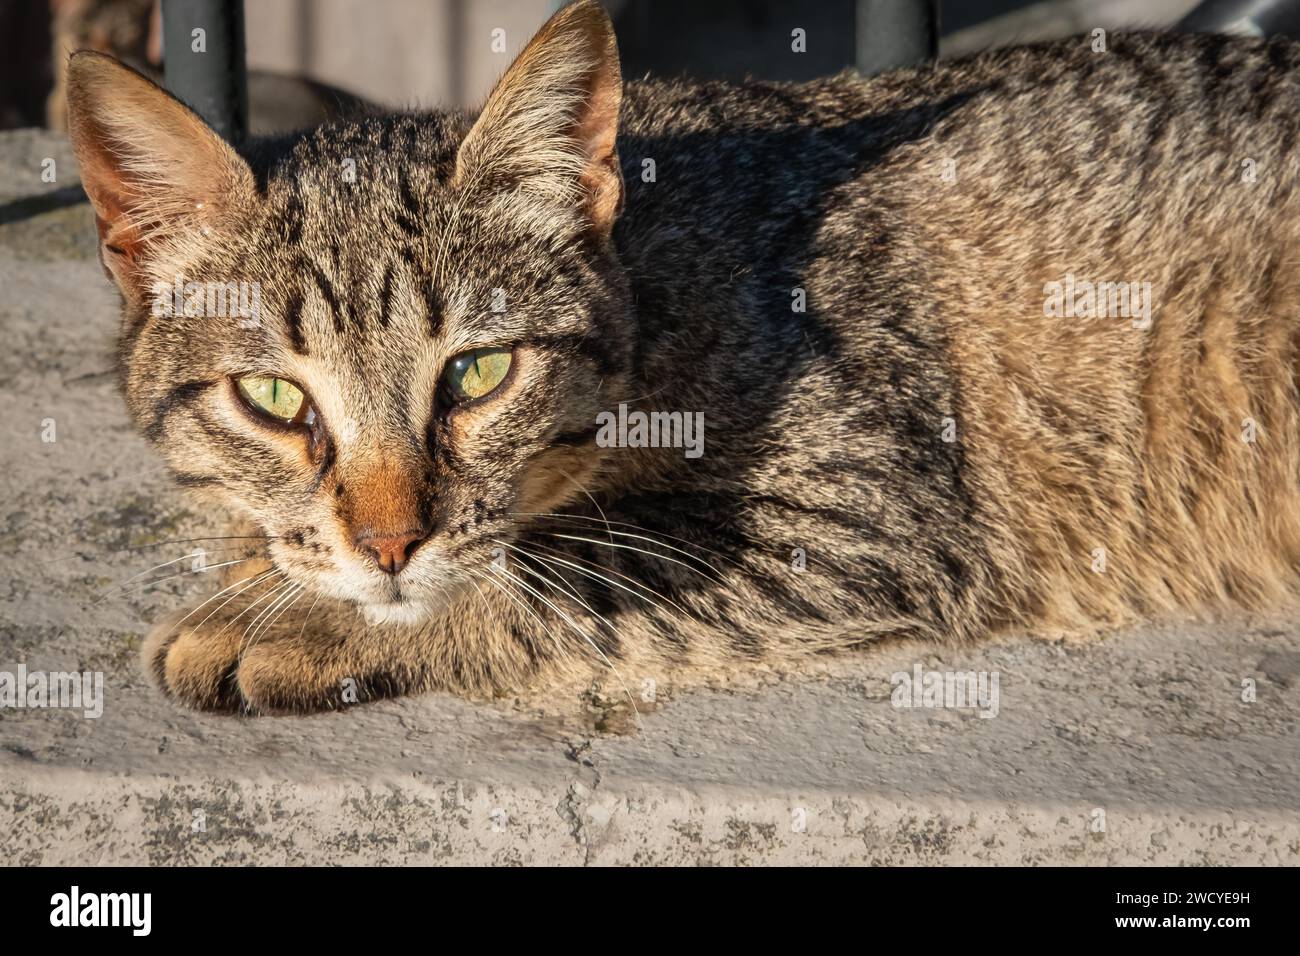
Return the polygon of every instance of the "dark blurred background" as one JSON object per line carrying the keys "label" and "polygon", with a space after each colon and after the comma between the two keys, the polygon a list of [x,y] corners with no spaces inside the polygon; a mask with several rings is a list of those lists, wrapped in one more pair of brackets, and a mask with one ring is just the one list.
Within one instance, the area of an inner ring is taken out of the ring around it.
{"label": "dark blurred background", "polygon": [[[244,9],[251,130],[255,133],[310,125],[357,99],[385,106],[473,105],[480,102],[515,53],[559,4],[546,0],[248,0]],[[691,74],[702,77],[804,79],[854,66],[869,71],[913,58],[889,17],[910,17],[926,0],[606,0],[617,27],[626,76]],[[64,125],[61,69],[69,51],[89,47],[113,53],[160,78],[165,50],[157,0],[0,0],[0,128]],[[938,56],[951,57],[985,48],[1106,28],[1172,26],[1197,3],[1190,0],[938,0]],[[794,29],[804,30],[804,51],[792,50]]]}

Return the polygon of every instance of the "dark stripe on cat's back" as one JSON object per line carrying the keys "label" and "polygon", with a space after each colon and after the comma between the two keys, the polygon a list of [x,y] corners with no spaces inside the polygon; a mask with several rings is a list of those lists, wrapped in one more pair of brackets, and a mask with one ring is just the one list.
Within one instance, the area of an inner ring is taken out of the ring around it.
{"label": "dark stripe on cat's back", "polygon": [[771,506],[782,512],[800,514],[850,530],[860,537],[875,539],[876,533],[872,527],[870,516],[857,512],[834,507],[803,504],[778,495],[770,494],[753,494],[746,497],[746,502],[753,506]]}
{"label": "dark stripe on cat's back", "polygon": [[394,275],[393,264],[390,262],[386,265],[378,308],[378,318],[381,326],[387,328],[390,323],[390,316],[389,312],[391,305],[393,290],[393,281]]}
{"label": "dark stripe on cat's back", "polygon": [[[1156,151],[1163,146],[1179,103],[1178,92],[1166,65],[1152,61],[1148,55],[1124,44],[1116,44],[1112,55],[1138,77],[1144,93],[1148,119],[1141,143],[1141,154],[1136,163],[1140,176],[1139,190],[1144,190],[1153,171],[1153,164]],[[1097,60],[1096,56],[1090,56],[1089,61]]]}
{"label": "dark stripe on cat's back", "polygon": [[1218,140],[1222,135],[1221,108],[1231,90],[1233,73],[1232,68],[1224,64],[1224,52],[1238,49],[1229,36],[1218,34],[1200,36],[1200,48],[1198,60],[1203,101],[1209,107],[1201,111],[1200,117],[1205,122],[1212,137]]}
{"label": "dark stripe on cat's back", "polygon": [[[1275,37],[1269,42],[1268,53],[1269,65],[1273,72],[1266,96],[1262,96],[1256,113],[1262,118],[1266,111],[1273,108],[1280,94],[1287,95],[1293,89],[1292,78],[1298,66],[1295,57],[1295,44],[1287,38]],[[1299,127],[1293,110],[1284,110],[1280,143],[1278,149],[1280,155],[1289,157],[1294,150]]]}

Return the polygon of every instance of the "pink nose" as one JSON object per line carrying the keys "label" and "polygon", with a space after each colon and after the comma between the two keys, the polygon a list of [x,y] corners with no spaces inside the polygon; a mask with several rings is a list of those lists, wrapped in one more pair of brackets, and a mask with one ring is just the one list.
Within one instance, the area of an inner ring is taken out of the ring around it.
{"label": "pink nose", "polygon": [[357,547],[372,558],[381,570],[390,574],[397,574],[406,566],[417,547],[427,536],[427,532],[420,530],[413,530],[395,534],[371,534],[358,536],[356,540]]}

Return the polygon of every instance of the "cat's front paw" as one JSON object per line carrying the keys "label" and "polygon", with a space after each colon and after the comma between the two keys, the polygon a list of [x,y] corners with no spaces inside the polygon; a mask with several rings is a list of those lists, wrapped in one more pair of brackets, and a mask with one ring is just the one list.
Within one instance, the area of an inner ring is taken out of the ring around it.
{"label": "cat's front paw", "polygon": [[376,666],[385,656],[372,654],[366,636],[343,627],[324,625],[306,629],[293,624],[280,631],[251,635],[243,622],[216,617],[206,620],[177,612],[156,626],[144,641],[143,656],[145,668],[162,691],[178,702],[197,709],[258,714],[289,714],[341,709],[367,700],[404,694],[424,686],[415,675],[420,669]]}
{"label": "cat's front paw", "polygon": [[246,707],[237,680],[240,639],[243,631],[232,629],[228,620],[212,623],[185,612],[175,612],[156,625],[145,638],[142,648],[142,660],[147,674],[164,693],[185,705],[199,709],[235,712]]}

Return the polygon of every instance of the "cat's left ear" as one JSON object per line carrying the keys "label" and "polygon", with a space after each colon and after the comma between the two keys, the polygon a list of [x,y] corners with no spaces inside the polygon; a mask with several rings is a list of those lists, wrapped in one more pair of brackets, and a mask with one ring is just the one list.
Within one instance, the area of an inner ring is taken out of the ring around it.
{"label": "cat's left ear", "polygon": [[247,163],[193,111],[146,78],[107,55],[82,51],[71,58],[68,73],[69,132],[80,167],[83,185],[94,209],[101,245],[101,260],[127,298],[139,302],[156,282],[165,281],[170,258],[183,256],[213,232],[229,226],[233,218],[247,213],[256,195],[255,179]]}
{"label": "cat's left ear", "polygon": [[608,15],[595,0],[584,0],[561,9],[538,32],[499,81],[461,147],[457,159],[456,180],[459,185],[485,184],[490,188],[518,188],[562,204],[578,206],[593,233],[607,238],[623,206],[623,184],[616,147],[622,86],[616,39]]}

